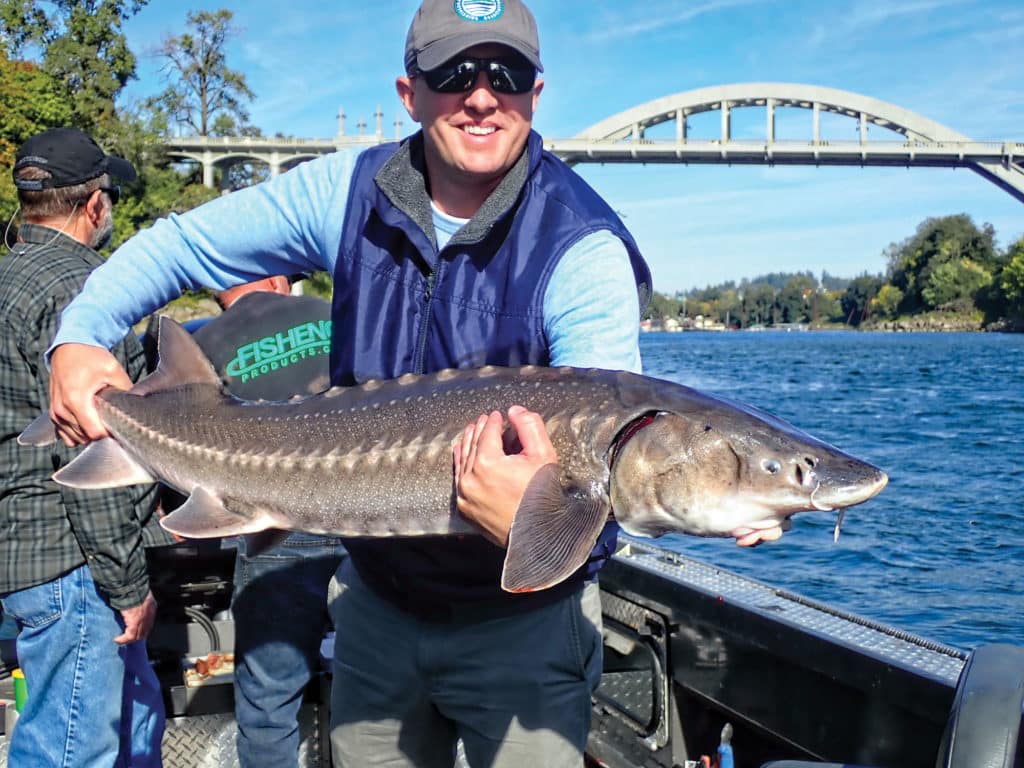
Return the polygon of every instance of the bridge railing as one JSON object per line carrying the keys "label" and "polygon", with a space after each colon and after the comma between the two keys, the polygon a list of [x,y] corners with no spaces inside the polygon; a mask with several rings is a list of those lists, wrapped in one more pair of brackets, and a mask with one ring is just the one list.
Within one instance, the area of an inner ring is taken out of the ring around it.
{"label": "bridge railing", "polygon": [[546,141],[545,148],[571,162],[591,161],[622,162],[684,162],[688,159],[697,162],[821,162],[893,165],[904,164],[921,165],[962,166],[982,162],[1018,167],[1024,156],[1024,143],[998,142],[923,141],[911,139],[899,141],[795,140],[733,139],[668,139],[631,137],[627,139],[592,140],[588,139],[556,139]]}

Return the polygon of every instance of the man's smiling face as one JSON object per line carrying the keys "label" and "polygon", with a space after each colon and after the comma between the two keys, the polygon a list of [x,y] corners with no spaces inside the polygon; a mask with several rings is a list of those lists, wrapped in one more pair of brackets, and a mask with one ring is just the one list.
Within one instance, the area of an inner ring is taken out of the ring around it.
{"label": "man's smiling face", "polygon": [[[470,90],[456,93],[436,93],[429,88],[423,77],[399,78],[399,93],[412,117],[422,125],[432,192],[440,192],[439,187],[455,185],[493,189],[518,159],[526,144],[538,98],[543,86],[543,81],[537,80],[533,89],[523,94],[508,94],[495,91],[484,73],[480,73]],[[473,47],[462,53],[475,58],[500,58],[517,56],[515,52],[506,46],[488,44]]]}

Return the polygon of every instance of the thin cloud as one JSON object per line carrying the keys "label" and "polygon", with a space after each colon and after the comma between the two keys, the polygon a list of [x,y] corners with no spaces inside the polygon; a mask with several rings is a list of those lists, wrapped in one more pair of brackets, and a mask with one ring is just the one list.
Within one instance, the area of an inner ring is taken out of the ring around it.
{"label": "thin cloud", "polygon": [[583,36],[588,42],[600,42],[633,37],[679,26],[701,16],[715,13],[733,8],[763,3],[766,0],[713,0],[691,7],[681,12],[674,8],[663,13],[646,10],[642,19],[627,24],[620,18],[613,22],[604,24],[602,29],[589,32]]}
{"label": "thin cloud", "polygon": [[912,2],[893,2],[889,0],[883,0],[882,2],[862,3],[854,6],[853,12],[849,15],[850,25],[854,27],[872,26],[889,22],[899,17],[927,14],[931,14],[946,8],[972,3],[974,0],[919,0]]}
{"label": "thin cloud", "polygon": [[850,7],[827,5],[821,7],[827,15],[818,20],[811,35],[800,43],[809,50],[825,50],[831,53],[859,51],[866,46],[870,48],[882,36],[891,33],[899,38],[900,44],[904,49],[912,47],[920,40],[940,35],[969,34],[973,25],[989,26],[979,16],[966,13],[949,13],[947,9],[972,4],[976,0],[918,0],[910,2],[895,2],[883,0],[879,2],[862,2]]}

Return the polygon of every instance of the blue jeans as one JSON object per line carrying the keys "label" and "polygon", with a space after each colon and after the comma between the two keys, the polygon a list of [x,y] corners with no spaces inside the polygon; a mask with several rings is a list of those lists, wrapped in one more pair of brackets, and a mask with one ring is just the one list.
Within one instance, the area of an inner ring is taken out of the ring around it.
{"label": "blue jeans", "polygon": [[320,644],[330,624],[327,612],[327,593],[329,582],[346,554],[340,539],[304,533],[293,533],[281,544],[254,557],[244,555],[244,541],[239,541],[232,611],[235,623],[235,711],[238,728],[237,748],[240,766],[297,766],[299,741],[298,715],[304,689],[319,669]]}
{"label": "blue jeans", "polygon": [[29,697],[12,736],[8,756],[10,766],[44,766],[104,768],[110,766],[161,767],[161,741],[166,720],[158,681],[148,661],[144,641],[120,646],[112,640],[124,630],[120,613],[111,608],[97,590],[87,566],[80,566],[56,580],[1,596],[5,612],[14,617],[21,629],[16,645],[19,664],[25,674]]}

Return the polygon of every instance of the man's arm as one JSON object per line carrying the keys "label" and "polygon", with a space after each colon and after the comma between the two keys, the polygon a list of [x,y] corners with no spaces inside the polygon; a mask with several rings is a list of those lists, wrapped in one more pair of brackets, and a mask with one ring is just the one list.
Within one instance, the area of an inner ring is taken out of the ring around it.
{"label": "man's arm", "polygon": [[51,415],[65,444],[78,444],[107,436],[93,405],[93,396],[106,385],[124,387],[127,382],[106,351],[130,331],[131,325],[180,294],[182,288],[208,287],[220,289],[263,276],[307,270],[333,270],[340,242],[349,185],[356,152],[340,152],[321,160],[305,163],[271,181],[217,199],[185,214],[168,216],[129,240],[89,277],[80,295],[63,311],[59,330],[50,348],[52,377]]}
{"label": "man's arm", "polygon": [[545,329],[551,349],[551,366],[591,367],[641,372],[639,345],[640,309],[635,277],[627,250],[621,240],[606,230],[586,236],[566,252],[552,274],[544,299]]}

